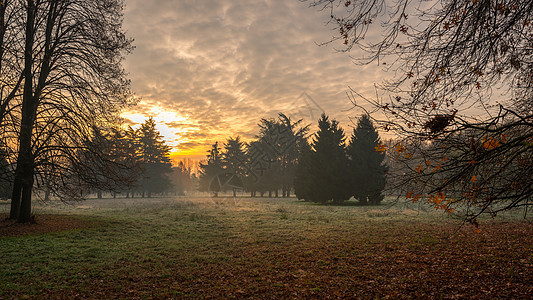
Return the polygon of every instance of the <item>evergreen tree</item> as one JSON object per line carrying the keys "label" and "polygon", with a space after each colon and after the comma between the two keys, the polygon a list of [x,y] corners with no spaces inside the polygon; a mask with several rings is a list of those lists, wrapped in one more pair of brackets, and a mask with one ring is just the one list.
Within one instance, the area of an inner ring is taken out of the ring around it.
{"label": "evergreen tree", "polygon": [[170,147],[166,145],[160,134],[156,129],[156,124],[152,117],[145,121],[138,130],[138,140],[140,148],[140,159],[144,172],[140,185],[144,193],[146,191],[149,198],[153,192],[163,192],[169,189],[171,183],[168,175],[172,171],[171,168],[172,167],[169,156]]}
{"label": "evergreen tree", "polygon": [[368,115],[363,115],[359,120],[357,126],[353,131],[347,150],[349,159],[350,189],[351,195],[355,197],[361,204],[368,204],[377,205],[383,200],[384,196],[382,193],[386,182],[386,173],[389,167],[384,164],[385,153],[376,151],[376,147],[381,143],[379,136],[373,124]]}
{"label": "evergreen tree", "polygon": [[254,186],[261,192],[268,191],[270,196],[274,192],[275,197],[279,196],[279,189],[283,197],[289,197],[293,187],[293,183],[301,145],[307,142],[305,137],[309,129],[309,126],[299,126],[303,120],[293,121],[283,113],[279,113],[278,119],[261,119],[259,124],[260,129],[257,137],[257,141],[252,142],[248,150],[251,171],[255,173],[251,175],[258,181]]}
{"label": "evergreen tree", "polygon": [[222,156],[220,150],[218,146],[218,142],[215,142],[212,146],[211,150],[208,150],[207,160],[199,164],[199,184],[198,191],[209,191],[214,193],[214,197],[217,197],[222,188],[220,181],[218,180],[224,172],[222,161]]}
{"label": "evergreen tree", "polygon": [[235,139],[230,137],[224,145],[225,150],[222,154],[222,162],[223,166],[227,173],[228,179],[227,185],[231,187],[233,193],[233,197],[236,197],[236,191],[243,188],[243,180],[246,174],[246,161],[247,159],[245,149],[246,143],[242,141],[238,135]]}
{"label": "evergreen tree", "polygon": [[280,112],[278,121],[282,134],[280,158],[281,168],[282,194],[283,197],[289,197],[291,189],[294,187],[294,180],[299,159],[302,151],[303,151],[309,147],[306,137],[310,125],[299,127],[302,123],[301,119],[294,122],[284,114]]}
{"label": "evergreen tree", "polygon": [[[118,128],[102,128],[94,127],[91,138],[87,141],[86,148],[77,152],[77,163],[72,166],[75,171],[69,178],[73,183],[69,185],[61,185],[53,184],[61,177],[61,173],[58,173],[54,165],[45,165],[36,169],[43,181],[42,185],[45,192],[45,200],[52,194],[58,196],[62,194],[67,195],[74,199],[81,197],[80,190],[82,188],[89,190],[96,190],[99,199],[102,197],[102,192],[107,191],[112,192],[114,196],[118,192],[126,191],[136,185],[141,175],[142,170],[138,160],[136,146],[130,142],[128,131]],[[53,162],[53,157],[46,159]]]}
{"label": "evergreen tree", "polygon": [[298,199],[307,201],[311,201],[311,195],[310,191],[311,181],[309,175],[312,169],[312,160],[313,152],[310,145],[305,141],[300,147],[298,163],[295,172],[294,181],[293,179],[294,193]]}
{"label": "evergreen tree", "polygon": [[346,176],[347,170],[347,161],[345,145],[345,135],[343,129],[339,127],[337,120],[331,120],[323,113],[318,123],[319,129],[315,135],[312,144],[312,151],[309,158],[310,161],[308,173],[309,179],[297,179],[306,181],[306,187],[301,194],[308,196],[310,201],[322,203],[326,203],[331,200],[334,203],[341,203],[349,199]]}
{"label": "evergreen tree", "polygon": [[280,154],[282,150],[280,143],[280,125],[274,118],[268,119],[263,118],[258,125],[260,128],[257,136],[257,144],[254,144],[257,152],[259,161],[254,162],[260,164],[262,169],[259,181],[260,181],[259,186],[262,191],[269,193],[269,197],[272,197],[272,193],[274,192],[276,196],[282,185]]}

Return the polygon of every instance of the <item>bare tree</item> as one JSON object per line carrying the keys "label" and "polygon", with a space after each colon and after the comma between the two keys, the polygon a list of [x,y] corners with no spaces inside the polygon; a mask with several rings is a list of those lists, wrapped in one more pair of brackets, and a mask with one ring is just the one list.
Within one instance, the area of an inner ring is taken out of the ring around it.
{"label": "bare tree", "polygon": [[127,39],[121,28],[123,0],[84,1],[80,0],[21,0],[6,2],[13,6],[13,11],[22,11],[21,18],[14,23],[15,36],[23,36],[23,43],[14,43],[8,50],[13,53],[17,53],[23,58],[17,63],[22,64],[23,91],[20,97],[19,122],[13,124],[18,146],[11,212],[10,216],[24,223],[30,220],[32,191],[36,166],[51,162],[58,166],[74,165],[75,161],[75,149],[87,149],[93,128],[109,126],[119,109],[130,102],[129,82],[125,78],[125,73],[121,66],[123,54],[131,50],[131,40]]}
{"label": "bare tree", "polygon": [[398,187],[407,198],[417,201],[423,199],[449,212],[463,208],[467,220],[474,221],[477,216],[485,212],[496,213],[501,210],[530,205],[533,193],[532,155],[533,139],[532,79],[533,59],[533,1],[497,0],[388,1],[384,0],[316,0],[311,5],[328,12],[339,35],[328,42],[343,41],[342,52],[359,48],[363,54],[355,59],[360,64],[376,62],[395,74],[393,79],[379,84],[376,98],[370,99],[353,90],[349,97],[355,105],[372,113],[384,130],[392,131],[397,136],[397,143],[388,149],[383,145],[378,151],[387,151],[399,160],[396,165],[404,165]]}

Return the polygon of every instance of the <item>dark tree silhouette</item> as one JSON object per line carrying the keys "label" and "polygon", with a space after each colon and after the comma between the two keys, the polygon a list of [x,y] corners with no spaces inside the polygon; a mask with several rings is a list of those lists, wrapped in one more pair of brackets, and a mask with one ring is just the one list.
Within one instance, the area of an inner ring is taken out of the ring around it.
{"label": "dark tree silhouette", "polygon": [[199,164],[199,191],[204,191],[213,192],[215,198],[222,189],[223,184],[224,183],[220,181],[225,179],[221,176],[225,173],[222,162],[221,152],[218,146],[218,142],[214,143],[208,153],[206,161]]}
{"label": "dark tree silhouette", "polygon": [[310,175],[313,170],[313,152],[310,145],[305,141],[300,148],[299,155],[298,163],[296,169],[293,183],[294,187],[294,193],[298,199],[307,201],[311,201],[312,197],[311,191],[310,187],[311,187],[313,183]]}
{"label": "dark tree silhouette", "polygon": [[137,131],[139,150],[139,156],[141,167],[143,171],[139,185],[144,196],[151,197],[152,193],[160,193],[169,189],[171,185],[169,176],[172,170],[172,167],[169,156],[170,147],[165,144],[165,142],[160,134],[157,130],[155,121],[150,116],[140,127]]}
{"label": "dark tree silhouette", "polygon": [[17,121],[17,117],[14,112],[20,104],[20,90],[23,84],[23,66],[19,63],[23,55],[22,51],[12,51],[18,47],[17,44],[23,43],[23,36],[20,34],[22,29],[17,24],[18,20],[23,18],[23,7],[20,5],[14,5],[12,0],[0,1],[0,136],[3,142],[8,139],[12,139],[17,136],[12,130]]}
{"label": "dark tree silhouette", "polygon": [[289,197],[293,186],[293,182],[299,155],[299,149],[305,141],[309,126],[301,126],[302,120],[293,121],[283,113],[279,113],[278,119],[261,119],[259,126],[259,134],[256,136],[257,140],[251,143],[248,149],[250,179],[256,182],[251,182],[257,191],[263,192],[268,191],[270,196],[272,196],[272,191],[277,198],[280,190],[283,197]]}
{"label": "dark tree silhouette", "polygon": [[[370,99],[353,90],[351,99],[355,105],[373,114],[378,124],[396,135],[396,143],[390,148],[378,148],[391,154],[402,171],[393,181],[409,200],[419,201],[423,199],[448,212],[460,209],[463,216],[472,221],[483,212],[494,214],[501,210],[532,205],[533,175],[530,171],[533,164],[532,150],[533,130],[532,90],[533,50],[533,1],[495,0],[464,1],[458,0],[428,2],[403,0],[396,1],[380,0],[345,1],[341,0],[316,0],[311,3],[328,13],[339,34],[330,43],[340,39],[345,45],[344,51],[349,51],[355,46],[365,53],[356,59],[358,63],[376,62],[395,72],[395,77],[381,85],[379,95],[387,96]],[[368,32],[382,34],[368,40]]]}
{"label": "dark tree silhouette", "polygon": [[[87,189],[96,190],[100,199],[102,191],[111,191],[114,195],[120,192],[130,190],[136,186],[142,172],[141,165],[138,154],[138,144],[132,141],[130,131],[133,129],[124,130],[120,128],[103,129],[95,128],[92,138],[86,148],[78,151],[78,159],[75,165],[75,171],[73,177],[78,178],[79,182],[83,183]],[[66,194],[70,194],[70,198],[79,198],[75,192],[67,193],[61,191],[55,191],[47,184],[47,189],[54,192],[57,195]],[[48,176],[48,183],[58,182],[61,179]],[[68,185],[64,185],[65,190],[71,187]],[[61,176],[64,172],[58,172],[57,176]],[[74,185],[74,189],[79,188]]]}
{"label": "dark tree silhouette", "polygon": [[[348,200],[350,196],[347,186],[348,163],[346,154],[345,143],[345,133],[336,120],[331,120],[323,113],[318,123],[319,130],[314,136],[311,146],[312,150],[309,154],[309,163],[304,165],[304,168],[309,167],[307,175],[308,179],[297,178],[296,181],[306,182],[305,189],[300,191],[299,194],[311,197],[308,200],[321,203],[326,203],[331,201],[338,204]],[[298,173],[303,175],[303,172]]]}
{"label": "dark tree silhouette", "polygon": [[[1,94],[2,139],[7,140],[6,145],[17,145],[17,152],[13,151],[16,162],[10,217],[26,223],[30,220],[32,191],[34,183],[36,167],[48,159],[57,167],[54,172],[61,172],[76,164],[78,150],[86,149],[93,128],[114,122],[110,117],[116,115],[121,106],[130,102],[129,84],[121,65],[123,54],[131,49],[130,40],[126,39],[121,27],[123,2],[119,0],[85,1],[79,0],[59,1],[26,0],[22,1],[2,1],[0,8],[0,21],[3,25],[0,34],[4,52],[0,53],[2,80],[7,83]],[[7,20],[17,20],[7,24]]]}
{"label": "dark tree silhouette", "polygon": [[385,152],[376,151],[381,143],[378,133],[368,115],[363,115],[358,121],[357,126],[353,131],[347,150],[349,171],[351,182],[349,186],[351,194],[355,198],[362,204],[368,204],[377,205],[384,199],[383,191],[386,183],[386,174],[388,167],[384,164]]}
{"label": "dark tree silhouette", "polygon": [[222,163],[223,167],[231,178],[229,178],[230,182],[228,182],[232,189],[233,197],[236,197],[236,193],[238,189],[244,189],[244,179],[246,175],[246,169],[247,159],[245,149],[247,145],[243,142],[239,136],[234,138],[230,137],[224,145],[224,150],[222,154]]}

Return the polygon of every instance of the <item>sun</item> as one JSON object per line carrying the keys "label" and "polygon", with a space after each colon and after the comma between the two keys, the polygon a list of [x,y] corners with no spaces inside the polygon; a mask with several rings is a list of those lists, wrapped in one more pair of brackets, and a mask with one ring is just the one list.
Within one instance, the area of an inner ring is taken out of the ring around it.
{"label": "sun", "polygon": [[200,129],[196,121],[191,118],[187,115],[183,115],[178,112],[159,106],[154,106],[146,107],[141,105],[140,107],[135,107],[135,111],[125,111],[120,115],[132,123],[132,128],[137,128],[151,116],[155,121],[157,129],[163,137],[167,145],[171,147],[170,156],[173,161],[185,158],[198,159],[206,155],[207,150],[206,141],[203,139],[193,138],[198,135]]}

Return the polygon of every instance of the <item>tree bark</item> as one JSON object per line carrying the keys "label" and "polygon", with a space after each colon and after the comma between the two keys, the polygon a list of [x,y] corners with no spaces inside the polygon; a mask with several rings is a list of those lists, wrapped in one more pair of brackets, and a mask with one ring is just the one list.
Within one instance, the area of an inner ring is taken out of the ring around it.
{"label": "tree bark", "polygon": [[16,168],[12,200],[12,205],[14,202],[14,209],[19,204],[19,210],[9,214],[12,215],[18,214],[17,219],[18,222],[29,222],[31,219],[31,197],[33,182],[33,166],[32,147],[31,147],[33,127],[37,107],[36,98],[33,94],[33,76],[32,69],[33,61],[34,27],[36,8],[33,0],[28,0],[26,29],[25,30],[25,46],[24,61],[25,65],[24,74],[24,84],[21,125],[19,136],[19,151]]}
{"label": "tree bark", "polygon": [[17,162],[17,167],[15,173],[15,179],[14,181],[12,195],[11,200],[10,215],[9,219],[13,220],[17,219],[19,214],[22,189],[22,187],[21,176],[16,174],[21,171],[20,170],[19,165]]}

